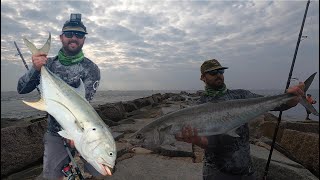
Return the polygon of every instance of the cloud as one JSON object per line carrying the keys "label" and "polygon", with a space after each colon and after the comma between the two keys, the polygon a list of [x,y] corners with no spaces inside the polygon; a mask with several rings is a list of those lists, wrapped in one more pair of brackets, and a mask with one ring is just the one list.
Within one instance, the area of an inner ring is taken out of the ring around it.
{"label": "cloud", "polygon": [[[2,77],[2,91],[15,90],[17,80],[25,71],[19,56],[13,56],[17,53],[12,41],[17,42],[26,60],[30,63],[31,54],[21,41],[24,35],[38,46],[43,45],[50,31],[52,35],[52,45],[49,56],[55,56],[61,47],[59,37],[64,22],[69,19],[70,13],[81,13],[83,22],[87,27],[88,33],[83,50],[87,57],[99,65],[103,75],[100,90],[175,89],[203,89],[203,83],[199,80],[201,63],[205,60],[213,58],[219,59],[223,65],[230,67],[225,76],[227,87],[253,89],[280,89],[284,88],[291,64],[306,4],[304,1],[142,1],[104,1],[100,0],[90,1],[61,1],[37,0],[16,1],[2,0],[1,13],[1,61]],[[318,71],[319,61],[319,1],[311,1],[303,33],[307,38],[301,41],[297,57],[293,75],[302,80],[312,73]],[[319,74],[311,88],[319,88]]]}

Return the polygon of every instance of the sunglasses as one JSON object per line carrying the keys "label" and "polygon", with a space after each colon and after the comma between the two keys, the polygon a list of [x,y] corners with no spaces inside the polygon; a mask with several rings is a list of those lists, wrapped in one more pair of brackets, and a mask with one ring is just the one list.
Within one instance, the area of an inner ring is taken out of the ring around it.
{"label": "sunglasses", "polygon": [[83,39],[85,35],[85,33],[77,32],[63,32],[64,35],[68,38],[73,38],[71,37],[75,36],[79,39]]}
{"label": "sunglasses", "polygon": [[219,70],[214,70],[206,72],[208,74],[212,75],[213,76],[219,74],[217,73],[222,74],[224,74],[224,69],[217,69]]}

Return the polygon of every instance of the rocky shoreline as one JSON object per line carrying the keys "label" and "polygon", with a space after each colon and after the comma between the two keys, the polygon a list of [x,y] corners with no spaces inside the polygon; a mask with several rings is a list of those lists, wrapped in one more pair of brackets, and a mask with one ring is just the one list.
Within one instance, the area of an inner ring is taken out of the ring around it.
{"label": "rocky shoreline", "polygon": [[[111,127],[117,144],[118,156],[117,160],[116,171],[112,177],[106,177],[106,179],[202,179],[202,160],[204,152],[201,148],[193,145],[181,142],[175,142],[178,148],[162,147],[160,151],[155,153],[141,148],[135,148],[130,144],[123,140],[139,129],[147,123],[163,115],[194,104],[197,99],[202,92],[191,94],[184,92],[178,94],[172,93],[156,94],[146,97],[124,102],[108,103],[94,107],[105,123]],[[268,176],[271,179],[319,179],[319,121],[303,121],[293,122],[282,120],[279,130],[275,147],[270,165]],[[22,120],[10,119],[1,119],[1,179],[38,179],[42,169],[43,144],[42,139],[47,126],[46,117],[41,117],[34,119],[26,119]],[[277,123],[277,117],[269,113],[267,113],[249,122],[250,130],[251,153],[253,162],[255,164],[257,180],[262,178],[268,156],[274,130]]]}

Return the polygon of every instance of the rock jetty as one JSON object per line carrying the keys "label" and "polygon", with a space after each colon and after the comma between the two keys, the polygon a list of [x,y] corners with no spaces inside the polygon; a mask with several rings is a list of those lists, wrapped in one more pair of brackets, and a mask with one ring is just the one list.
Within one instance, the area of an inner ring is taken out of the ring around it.
{"label": "rock jetty", "polygon": [[[196,101],[203,92],[199,92],[192,94],[186,92],[174,93],[158,94],[125,102],[109,103],[98,105],[94,107],[105,123],[111,127],[117,146],[118,155],[116,167],[116,171],[113,176],[104,178],[108,180],[133,179],[151,179],[155,180],[170,179],[186,179],[193,180],[202,179],[202,164],[204,153],[203,149],[194,145],[177,141],[175,150],[168,146],[163,146],[159,152],[154,152],[139,147],[135,147],[124,140],[127,137],[151,121],[165,114],[196,104]],[[272,179],[309,180],[319,180],[319,121],[303,121],[293,122],[289,120],[282,120],[278,134],[275,147],[269,169],[268,178]],[[12,123],[16,121],[1,119],[2,125],[6,125],[1,130],[1,179],[41,179],[43,148],[43,135],[47,127],[46,117],[29,120],[22,120],[18,123]],[[256,172],[257,179],[262,179],[264,170],[268,157],[274,129],[277,123],[277,117],[267,113],[253,120],[249,123],[250,131],[251,155]],[[75,157],[81,168],[84,168],[78,157]],[[85,174],[86,177],[90,179],[90,174]]]}

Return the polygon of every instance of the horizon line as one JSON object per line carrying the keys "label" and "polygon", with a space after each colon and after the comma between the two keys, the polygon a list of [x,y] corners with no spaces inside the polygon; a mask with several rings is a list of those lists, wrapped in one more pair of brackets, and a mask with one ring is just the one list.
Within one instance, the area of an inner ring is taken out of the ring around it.
{"label": "horizon line", "polygon": [[[133,89],[129,90],[113,89],[115,90],[109,89],[104,89],[102,90],[97,90],[97,92],[102,91],[204,91],[204,89],[139,89],[141,90],[137,89],[135,90]],[[247,88],[249,89],[245,89],[250,91],[259,90],[284,90],[282,89],[251,89]],[[0,91],[3,92],[18,92],[16,91]],[[318,89],[310,89],[307,91],[314,90],[320,90],[320,88]],[[234,89],[243,89],[241,88],[231,88]]]}

